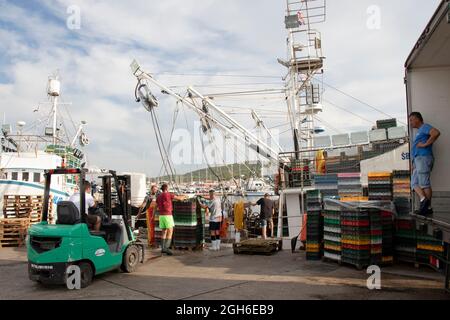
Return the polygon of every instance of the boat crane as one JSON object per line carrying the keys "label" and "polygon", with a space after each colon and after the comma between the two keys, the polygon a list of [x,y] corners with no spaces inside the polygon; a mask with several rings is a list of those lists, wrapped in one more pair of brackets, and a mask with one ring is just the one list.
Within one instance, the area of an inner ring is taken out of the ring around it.
{"label": "boat crane", "polygon": [[285,152],[281,146],[276,140],[273,136],[271,130],[268,128],[267,127],[264,122],[259,115],[255,110],[252,110],[252,111],[251,115],[255,122],[256,122],[256,126],[259,128],[263,128],[267,133],[271,139],[276,145],[278,148],[279,153]]}
{"label": "boat crane", "polygon": [[[167,94],[183,104],[196,113],[197,113],[201,120],[203,129],[205,133],[213,127],[215,127],[227,135],[235,138],[269,161],[273,164],[279,165],[279,150],[273,149],[265,142],[258,138],[252,133],[227,114],[210,99],[204,96],[191,86],[187,90],[188,96],[184,97],[178,94],[154,78],[151,74],[144,71],[135,59],[131,64],[132,73],[138,79],[138,84],[136,87],[136,96],[138,101],[142,103],[146,110],[150,111],[158,106],[158,100],[151,92],[149,84],[152,84],[159,88],[163,94]],[[212,115],[209,109],[213,110],[219,114],[221,119]],[[200,99],[202,103],[200,107],[195,101],[195,99]],[[168,158],[166,161],[170,161]]]}

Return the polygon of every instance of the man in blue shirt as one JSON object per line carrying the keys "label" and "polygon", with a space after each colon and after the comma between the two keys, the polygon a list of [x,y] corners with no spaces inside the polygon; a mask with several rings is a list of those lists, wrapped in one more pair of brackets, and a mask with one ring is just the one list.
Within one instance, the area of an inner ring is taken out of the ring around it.
{"label": "man in blue shirt", "polygon": [[420,207],[419,214],[424,215],[433,213],[431,207],[432,191],[430,176],[434,164],[433,145],[440,136],[440,131],[425,123],[421,114],[417,112],[410,113],[409,119],[411,127],[417,130],[413,140],[412,151],[413,172],[411,181],[412,189],[416,192],[420,199]]}

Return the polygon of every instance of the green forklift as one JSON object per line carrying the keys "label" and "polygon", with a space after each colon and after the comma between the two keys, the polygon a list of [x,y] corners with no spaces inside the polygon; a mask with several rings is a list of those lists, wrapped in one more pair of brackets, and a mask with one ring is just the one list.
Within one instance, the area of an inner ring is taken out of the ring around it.
{"label": "green forklift", "polygon": [[[130,201],[131,195],[131,176],[119,176],[113,171],[102,171],[102,177],[103,201],[96,206],[96,212],[89,214],[98,214],[103,218],[100,231],[89,230],[87,222],[84,182],[88,172],[84,169],[55,169],[45,171],[45,187],[43,213],[41,222],[30,227],[27,237],[28,268],[30,280],[45,284],[66,284],[70,265],[75,265],[79,267],[81,279],[80,283],[82,288],[89,286],[95,276],[110,271],[120,269],[124,272],[129,273],[134,272],[140,263],[144,262],[145,249],[143,243],[135,239],[129,224],[131,209]],[[54,225],[48,223],[49,211],[50,189],[52,178],[58,175],[75,175],[79,177],[80,203],[80,211],[71,201],[61,201],[57,203],[57,219]]]}

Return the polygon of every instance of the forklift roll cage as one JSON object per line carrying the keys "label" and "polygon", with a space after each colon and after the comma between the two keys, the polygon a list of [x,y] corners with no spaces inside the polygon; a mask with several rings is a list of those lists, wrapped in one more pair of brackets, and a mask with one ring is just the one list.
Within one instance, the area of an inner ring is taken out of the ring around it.
{"label": "forklift roll cage", "polygon": [[[105,211],[110,220],[112,217],[112,196],[111,192],[112,184],[112,179],[114,179],[120,208],[120,215],[122,215],[129,242],[132,238],[132,237],[128,222],[131,212],[130,203],[131,191],[128,187],[130,184],[130,176],[118,176],[116,171],[111,170],[107,171],[103,171],[100,173],[106,174],[102,177]],[[53,175],[78,175],[79,177],[78,185],[80,192],[80,209],[81,223],[87,224],[86,204],[85,189],[84,183],[86,178],[86,174],[89,174],[89,171],[84,169],[70,169],[63,168],[57,169],[45,170],[45,186],[43,212],[42,217],[42,221],[48,222],[48,217],[50,193],[51,179]]]}

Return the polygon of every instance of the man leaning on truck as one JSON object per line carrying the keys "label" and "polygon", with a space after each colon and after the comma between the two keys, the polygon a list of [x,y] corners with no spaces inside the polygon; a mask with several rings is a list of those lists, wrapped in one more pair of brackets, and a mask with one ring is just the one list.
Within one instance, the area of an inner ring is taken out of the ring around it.
{"label": "man leaning on truck", "polygon": [[432,190],[430,176],[434,163],[433,145],[440,136],[440,131],[430,125],[425,123],[422,115],[417,112],[412,112],[409,117],[410,124],[413,129],[418,129],[413,140],[412,151],[412,156],[413,172],[411,182],[412,189],[415,191],[420,198],[420,205],[419,214],[423,215],[432,214],[431,199],[432,201]]}

